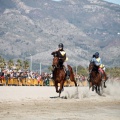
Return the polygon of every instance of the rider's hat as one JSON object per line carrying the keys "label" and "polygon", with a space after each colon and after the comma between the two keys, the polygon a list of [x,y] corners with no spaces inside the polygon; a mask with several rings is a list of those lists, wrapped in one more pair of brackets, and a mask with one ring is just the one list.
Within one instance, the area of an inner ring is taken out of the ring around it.
{"label": "rider's hat", "polygon": [[99,57],[99,53],[97,51],[95,54],[96,59],[97,58]]}
{"label": "rider's hat", "polygon": [[58,46],[58,47],[63,49],[64,46],[61,42]]}

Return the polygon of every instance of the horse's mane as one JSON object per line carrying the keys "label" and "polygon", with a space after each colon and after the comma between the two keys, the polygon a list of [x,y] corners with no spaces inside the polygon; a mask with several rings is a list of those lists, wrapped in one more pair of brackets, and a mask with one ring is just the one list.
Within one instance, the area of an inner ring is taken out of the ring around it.
{"label": "horse's mane", "polygon": [[[59,68],[63,68],[63,61],[60,59],[58,59],[58,64]],[[54,56],[52,57],[59,57],[59,55],[58,51],[55,51],[50,54]]]}
{"label": "horse's mane", "polygon": [[51,53],[54,57],[58,57],[58,51],[55,51]]}
{"label": "horse's mane", "polygon": [[92,71],[94,71],[98,72],[98,69],[99,67],[95,65],[93,61],[90,61],[90,66],[92,63],[93,66]]}

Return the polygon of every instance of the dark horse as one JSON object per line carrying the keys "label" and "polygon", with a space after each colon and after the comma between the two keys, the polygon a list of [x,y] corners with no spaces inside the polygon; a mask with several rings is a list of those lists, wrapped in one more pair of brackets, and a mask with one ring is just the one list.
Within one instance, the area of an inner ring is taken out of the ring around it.
{"label": "dark horse", "polygon": [[[65,69],[63,63],[60,62],[59,59],[57,52],[56,52],[52,55],[54,56],[52,65],[54,70],[53,71],[53,77],[55,85],[56,91],[58,94],[59,92],[59,98],[62,90],[63,90],[65,79],[66,81],[66,74]],[[70,80],[74,82],[75,86],[77,86],[77,84],[74,78],[74,76],[72,68],[69,64],[68,67],[68,68],[70,72]],[[58,91],[58,83],[60,83],[60,87]]]}
{"label": "dark horse", "polygon": [[100,95],[101,95],[100,86],[102,91],[103,88],[102,83],[102,73],[100,73],[99,68],[98,66],[94,65],[94,63],[92,62],[90,62],[89,67],[89,74],[90,72],[89,80],[89,88],[92,87],[92,91],[94,91],[95,88],[97,94],[98,93]]}

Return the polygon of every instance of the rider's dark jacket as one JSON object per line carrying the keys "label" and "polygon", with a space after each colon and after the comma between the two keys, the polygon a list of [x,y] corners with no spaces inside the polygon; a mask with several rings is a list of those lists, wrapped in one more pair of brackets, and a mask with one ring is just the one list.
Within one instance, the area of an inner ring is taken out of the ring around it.
{"label": "rider's dark jacket", "polygon": [[57,52],[57,56],[58,56],[60,60],[62,60],[63,63],[66,59],[66,52],[62,49],[51,53],[52,55],[56,52]]}

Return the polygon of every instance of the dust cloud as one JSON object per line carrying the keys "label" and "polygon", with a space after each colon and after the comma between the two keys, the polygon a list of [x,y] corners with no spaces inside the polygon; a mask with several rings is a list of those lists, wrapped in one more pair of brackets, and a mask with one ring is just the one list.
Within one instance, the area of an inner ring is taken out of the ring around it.
{"label": "dust cloud", "polygon": [[[74,87],[72,90],[68,88],[64,88],[66,89],[63,95],[64,97],[65,95],[65,98],[71,99],[75,98],[73,99],[79,99],[90,98],[88,99],[93,98],[100,98],[101,96],[99,96],[96,92],[91,90],[91,87],[90,90],[88,86],[84,87],[76,87],[78,88]],[[103,88],[102,92],[102,96],[104,97],[111,97],[116,98],[114,97],[118,98],[117,97],[119,98],[120,94],[120,80],[118,79],[111,79],[107,81],[106,80],[106,84],[107,88]]]}

